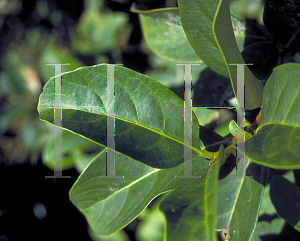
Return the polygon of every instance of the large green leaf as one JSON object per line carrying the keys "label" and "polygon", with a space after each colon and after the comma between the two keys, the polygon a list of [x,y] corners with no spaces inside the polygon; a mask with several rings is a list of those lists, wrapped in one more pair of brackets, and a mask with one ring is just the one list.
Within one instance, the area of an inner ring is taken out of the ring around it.
{"label": "large green leaf", "polygon": [[[227,64],[245,64],[236,42],[233,30],[232,25],[228,0],[221,1],[213,0],[203,1],[205,0],[194,1],[182,0],[178,0],[180,15],[183,28],[190,43],[202,61],[215,71],[223,75],[231,78],[232,86],[236,95],[237,85],[236,81],[237,77],[237,66]],[[262,100],[263,84],[253,76],[248,67],[245,67],[245,109],[253,109],[258,108],[261,104]]]}
{"label": "large green leaf", "polygon": [[[234,92],[237,97],[237,66],[228,64],[244,64],[243,58],[236,43],[235,37],[233,31],[232,24],[230,16],[229,1],[227,0],[220,0],[214,21],[213,25],[213,29],[216,41],[224,58],[229,74]],[[260,107],[262,102],[263,92],[263,85],[258,79],[257,80],[246,65],[244,68],[245,102],[243,107],[246,109],[254,109]],[[237,99],[241,104],[244,100]]]}
{"label": "large green leaf", "polygon": [[229,234],[230,240],[250,240],[256,224],[264,191],[264,185],[266,184],[267,176],[267,168],[258,165],[250,162],[249,159],[246,159],[246,175],[249,177],[243,177],[243,178],[232,175],[230,175],[220,181],[220,185],[218,195],[218,213],[217,230],[226,230]]}
{"label": "large green leaf", "polygon": [[151,49],[154,53],[161,57],[169,60],[174,62],[183,63],[198,63],[202,62],[189,43],[183,30],[181,25],[179,12],[177,8],[166,8],[164,9],[159,9],[144,11],[134,9],[133,12],[139,13],[139,15],[143,32],[143,35],[147,44]]}
{"label": "large green leaf", "polygon": [[182,26],[189,41],[191,45],[200,58],[205,64],[218,73],[223,75],[229,77],[225,62],[216,42],[213,33],[213,22],[217,9],[219,0],[200,0],[196,1],[184,0],[178,0],[179,11],[181,19]]}
{"label": "large green leaf", "polygon": [[[194,195],[199,196],[202,201],[204,197],[196,193],[198,183],[204,184],[205,178],[198,179],[182,178],[175,178],[175,176],[182,176],[184,172],[184,164],[168,169],[159,169],[153,168],[126,157],[125,155],[116,153],[115,162],[116,176],[122,176],[125,178],[99,178],[105,175],[106,167],[106,152],[104,150],[92,161],[80,176],[71,189],[69,195],[72,202],[85,216],[93,230],[102,235],[108,235],[121,229],[129,223],[142,212],[145,207],[157,196],[164,193],[178,189],[184,190],[184,186],[190,186],[189,190],[185,190],[182,194],[184,198],[186,192],[193,191]],[[218,165],[209,166],[203,157],[197,157],[193,159],[193,174],[198,175]],[[212,171],[212,178],[216,174]],[[194,185],[194,189],[190,188]]]}
{"label": "large green leaf", "polygon": [[259,164],[274,168],[283,169],[300,169],[300,154],[298,150],[300,145],[300,120],[299,116],[300,96],[300,84],[299,80],[300,72],[300,64],[290,63],[276,67],[265,85],[263,105],[262,106],[260,122],[257,130],[257,134],[250,138],[246,143],[245,153],[255,162]]}
{"label": "large green leaf", "polygon": [[[218,45],[218,41],[215,37],[213,27],[214,29],[213,23],[217,13],[219,1],[217,0],[210,0],[206,1],[202,0],[196,1],[178,0],[179,9],[183,28],[191,45],[203,62],[216,72],[225,76],[228,77],[230,76],[227,69],[227,63],[226,63]],[[236,41],[242,52],[245,34],[244,31],[243,22],[233,17],[234,34],[235,40],[230,44],[231,46],[236,45]],[[231,25],[226,27],[226,31],[233,32]],[[230,21],[230,13],[225,15]],[[223,38],[223,41],[227,41],[226,38]]]}
{"label": "large green leaf", "polygon": [[[126,68],[115,66],[115,147],[116,151],[120,152],[136,160],[157,168],[168,168],[176,166],[180,164],[184,161],[184,145],[192,149],[193,156],[203,155],[213,160],[214,154],[200,148],[204,148],[199,141],[199,128],[196,116],[193,114],[192,121],[192,146],[184,143],[184,101],[167,88],[148,76],[143,75]],[[80,68],[74,71],[62,74],[62,106],[73,106],[73,109],[62,109],[62,127],[70,130],[103,145],[107,144],[106,130],[107,120],[107,113],[105,107],[107,104],[107,65],[97,65],[95,66]],[[52,124],[54,123],[54,107],[53,94],[55,78],[53,76],[45,86],[40,98],[38,108],[41,119]],[[97,106],[100,108],[94,108],[76,109],[76,106]]]}
{"label": "large green leaf", "polygon": [[167,240],[170,241],[185,240],[189,241],[196,240],[209,240],[213,241],[216,240],[216,233],[215,228],[217,204],[218,180],[219,167],[224,156],[224,147],[221,145],[216,163],[211,166],[204,166],[200,172],[201,178],[194,178],[192,179],[184,185],[179,186],[162,201],[159,207],[165,212],[167,220]]}

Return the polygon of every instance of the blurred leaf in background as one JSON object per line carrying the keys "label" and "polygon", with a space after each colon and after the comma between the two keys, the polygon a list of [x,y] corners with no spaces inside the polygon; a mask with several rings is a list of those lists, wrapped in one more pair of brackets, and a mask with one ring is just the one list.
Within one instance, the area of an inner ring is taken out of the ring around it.
{"label": "blurred leaf in background", "polygon": [[102,1],[86,0],[85,9],[79,20],[78,26],[76,27],[76,31],[71,31],[71,39],[72,37],[71,45],[74,50],[80,53],[85,54],[97,55],[99,58],[99,54],[105,52],[112,51],[113,56],[119,61],[121,61],[120,57],[121,49],[126,45],[131,29],[130,25],[128,25],[128,18],[126,14],[118,12],[105,11],[101,9]]}
{"label": "blurred leaf in background", "polygon": [[[2,151],[6,154],[15,153],[11,148],[19,146],[18,151],[23,154],[14,155],[12,162],[23,162],[29,153],[31,162],[36,164],[39,153],[49,138],[47,148],[43,152],[44,163],[51,168],[51,158],[44,153],[51,151],[49,141],[53,139],[54,130],[39,120],[36,108],[43,85],[54,75],[54,66],[45,65],[49,63],[67,63],[71,64],[62,66],[62,73],[74,70],[87,64],[77,58],[78,54],[82,56],[86,55],[93,56],[93,65],[99,62],[109,62],[109,59],[103,54],[111,51],[114,58],[121,62],[121,50],[127,43],[131,29],[128,23],[128,16],[124,13],[104,10],[103,1],[93,0],[84,1],[85,8],[78,22],[69,19],[65,12],[54,2],[43,0],[37,0],[35,8],[31,9],[33,18],[29,25],[13,17],[20,12],[24,3],[20,0],[0,1],[0,29],[4,23],[5,17],[9,16],[10,28],[6,29],[8,35],[2,39],[3,43],[2,50],[0,76],[0,96],[1,100],[0,119],[0,135],[10,133],[13,137],[0,138]],[[78,155],[76,155],[78,168],[79,171],[86,165],[78,164]],[[70,166],[75,159],[70,157]],[[78,143],[82,137],[76,136]],[[19,144],[10,145],[11,142]],[[65,138],[66,143],[70,138]],[[3,159],[8,160],[7,155]],[[79,150],[75,148],[74,153]]]}
{"label": "blurred leaf in background", "polygon": [[[62,169],[64,170],[70,168],[74,166],[77,168],[78,172],[82,172],[85,167],[95,156],[105,148],[89,140],[71,132],[66,130],[62,129]],[[45,165],[52,169],[54,168],[54,145],[55,139],[53,135],[48,140],[42,152],[42,159]],[[52,127],[54,132],[53,125]]]}
{"label": "blurred leaf in background", "polygon": [[159,205],[162,200],[163,200],[164,196],[160,197],[159,196],[159,201],[154,204],[151,208],[148,207],[144,209],[144,211],[140,214],[139,219],[143,220],[142,221],[138,226],[137,228],[136,235],[137,236],[139,241],[149,241],[147,240],[156,241],[165,241],[166,239],[166,227],[167,229],[166,219],[164,213],[159,209]]}

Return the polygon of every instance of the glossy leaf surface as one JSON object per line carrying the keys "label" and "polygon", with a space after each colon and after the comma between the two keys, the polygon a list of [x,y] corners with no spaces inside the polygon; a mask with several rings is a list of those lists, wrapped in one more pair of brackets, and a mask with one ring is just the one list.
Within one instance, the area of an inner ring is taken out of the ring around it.
{"label": "glossy leaf surface", "polygon": [[[225,230],[229,231],[230,240],[250,240],[256,224],[264,191],[264,187],[267,177],[267,168],[251,163],[248,158],[246,161],[246,177],[235,176],[235,168],[232,174],[221,180],[220,181],[220,185],[218,193],[218,215],[217,230]],[[238,172],[242,172],[241,166],[243,163],[238,164]]]}
{"label": "glossy leaf surface", "polygon": [[300,70],[300,64],[289,63],[279,66],[274,69],[273,73],[266,84],[264,92],[264,99],[261,114],[260,122],[257,130],[257,134],[250,138],[246,143],[245,153],[255,162],[259,164],[274,168],[283,169],[300,169],[300,155],[298,150],[300,145],[300,120],[299,116],[300,96],[300,84],[299,80]]}
{"label": "glossy leaf surface", "polygon": [[181,20],[182,26],[189,41],[191,45],[200,58],[205,64],[218,73],[228,77],[228,72],[222,55],[215,40],[213,33],[213,22],[217,9],[218,4],[219,0],[201,0],[197,1],[183,0],[178,0],[178,4]]}
{"label": "glossy leaf surface", "polygon": [[[143,164],[129,158],[121,154],[116,154],[115,160],[116,172],[116,176],[124,176],[124,178],[99,178],[105,175],[106,167],[106,152],[103,151],[91,162],[75,183],[70,191],[70,199],[75,206],[84,214],[88,221],[90,226],[98,233],[104,235],[108,235],[121,229],[129,223],[142,212],[145,207],[158,195],[180,188],[183,190],[183,187],[190,185],[192,193],[188,193],[186,188],[183,196],[189,199],[190,195],[195,196],[199,196],[202,201],[204,197],[200,195],[196,192],[197,186],[195,181],[199,180],[203,188],[205,178],[198,179],[180,178],[175,178],[175,176],[183,176],[183,171],[184,165],[182,164],[174,168],[166,169],[156,169]],[[210,167],[204,157],[197,157],[193,159],[193,175],[200,175],[216,165]],[[184,203],[186,199],[182,199],[179,203]],[[191,182],[195,185],[190,184]]]}
{"label": "glossy leaf surface", "polygon": [[[120,152],[136,160],[157,168],[168,168],[176,166],[182,163],[184,159],[184,102],[176,95],[167,88],[148,76],[143,75],[123,67],[115,66],[115,147],[116,151]],[[96,66],[80,68],[75,71],[66,73],[62,75],[62,106],[72,106],[71,109],[62,109],[62,127],[70,130],[102,145],[107,145],[106,129],[107,119],[107,113],[105,107],[107,104],[107,65],[96,65]],[[38,109],[41,119],[53,124],[54,120],[54,104],[53,97],[54,83],[55,79],[51,78],[44,88],[43,92],[40,97]],[[201,149],[201,144],[199,138],[199,132],[197,118],[193,113],[192,134],[193,146],[188,145],[192,150],[194,156],[207,155],[212,159],[214,154]],[[76,109],[77,106],[96,106],[96,108],[86,108]]]}
{"label": "glossy leaf surface", "polygon": [[167,240],[173,241],[182,240],[186,240],[190,241],[195,240],[216,240],[216,232],[214,228],[216,219],[217,195],[218,185],[218,174],[220,165],[224,155],[224,147],[221,146],[218,153],[217,161],[211,166],[205,166],[201,168],[201,172],[198,172],[201,178],[184,178],[184,180],[190,180],[184,184],[179,186],[162,201],[160,205],[161,210],[164,211],[167,219]]}
{"label": "glossy leaf surface", "polygon": [[[216,41],[224,58],[226,66],[228,70],[234,92],[237,97],[237,65],[228,65],[231,64],[244,64],[243,58],[236,43],[231,20],[230,16],[229,1],[227,0],[221,0],[219,4],[217,9],[216,14],[213,25],[213,29]],[[246,65],[244,69],[245,99],[244,108],[248,110],[254,109],[260,107],[261,103],[262,103],[263,87],[262,83],[258,79],[257,80]],[[238,99],[240,103],[244,103],[244,99],[242,102]]]}

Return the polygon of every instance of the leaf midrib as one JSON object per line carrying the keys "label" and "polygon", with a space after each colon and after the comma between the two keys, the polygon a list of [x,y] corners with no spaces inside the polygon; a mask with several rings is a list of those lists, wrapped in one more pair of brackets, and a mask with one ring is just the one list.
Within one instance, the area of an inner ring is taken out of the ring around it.
{"label": "leaf midrib", "polygon": [[[96,202],[92,205],[86,208],[82,209],[82,211],[90,209],[97,205],[98,203],[105,202],[110,198],[117,194],[117,193],[130,188],[130,187],[144,179],[152,175],[153,174],[158,173],[156,172],[163,170],[161,169],[156,169],[137,179],[129,184],[118,190],[114,192],[110,195],[100,201]],[[176,189],[171,189],[169,190],[165,190],[161,193],[166,192],[167,192],[175,190]],[[82,192],[75,196],[77,197],[84,193],[85,192]],[[87,180],[89,181],[84,183],[85,184],[87,183],[91,180]],[[153,185],[154,181],[152,184]],[[159,195],[162,193],[158,194]]]}
{"label": "leaf midrib", "polygon": [[[184,142],[169,135],[164,132],[161,132],[152,128],[146,126],[142,124],[134,122],[129,120],[123,119],[119,117],[116,117],[104,114],[91,112],[85,110],[69,109],[67,110],[86,112],[90,114],[96,114],[102,116],[108,116],[131,124],[136,125],[145,129],[147,129],[157,134],[174,141],[183,145],[183,146],[187,146],[197,153],[200,156],[208,156],[204,154],[209,154],[208,158],[213,157],[210,159],[213,159],[215,154],[213,152],[209,152],[203,149],[200,149]],[[41,107],[40,110],[44,108],[45,109],[50,108],[55,109],[52,107]],[[46,120],[43,120],[53,125],[55,125],[54,124]],[[74,132],[77,134],[79,133]],[[79,123],[81,122],[76,122]]]}

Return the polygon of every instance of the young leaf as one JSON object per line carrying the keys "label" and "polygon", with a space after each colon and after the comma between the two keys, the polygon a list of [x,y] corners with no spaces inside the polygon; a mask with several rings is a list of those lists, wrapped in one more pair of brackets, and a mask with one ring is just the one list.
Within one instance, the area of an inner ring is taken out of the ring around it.
{"label": "young leaf", "polygon": [[300,64],[290,63],[276,67],[266,84],[264,92],[264,98],[261,113],[260,123],[257,130],[257,134],[250,138],[246,143],[245,154],[258,164],[279,169],[300,169],[300,154],[298,150],[300,145],[300,120],[299,116],[300,96],[300,84],[299,80],[300,72]]}
{"label": "young leaf", "polygon": [[[215,154],[202,149],[198,134],[199,134],[199,128],[196,116],[192,114],[192,146],[184,143],[184,101],[167,88],[150,77],[140,74],[123,67],[115,66],[115,150],[124,154],[136,160],[156,168],[168,168],[176,166],[180,164],[184,161],[184,144],[192,149],[193,156],[203,155],[209,158],[213,159]],[[81,135],[102,145],[107,145],[106,127],[107,123],[107,114],[106,110],[107,102],[107,65],[95,65],[97,66],[85,67],[61,75],[62,79],[62,106],[72,106],[71,109],[62,108],[62,127]],[[51,78],[45,86],[39,100],[38,110],[40,115],[40,119],[53,124],[54,103],[53,98],[54,86],[55,78]],[[80,109],[76,108],[77,106],[86,107]],[[90,108],[87,106],[95,106],[98,108]]]}
{"label": "young leaf", "polygon": [[232,120],[229,125],[229,130],[232,135],[241,139],[244,139],[245,136],[245,140],[247,140],[251,138],[252,136],[251,134],[247,132],[242,130],[237,124],[234,120]]}

